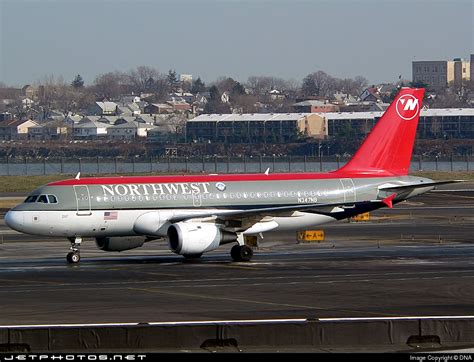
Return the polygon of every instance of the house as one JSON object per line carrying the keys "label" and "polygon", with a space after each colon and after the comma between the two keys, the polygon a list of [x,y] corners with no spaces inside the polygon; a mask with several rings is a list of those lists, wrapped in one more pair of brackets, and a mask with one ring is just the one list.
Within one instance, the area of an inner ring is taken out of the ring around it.
{"label": "house", "polygon": [[171,106],[172,106],[173,110],[179,112],[189,112],[191,109],[191,105],[185,101],[183,100],[176,99],[172,101],[169,101],[165,102]]}
{"label": "house", "polygon": [[191,103],[194,101],[195,97],[192,93],[188,92],[176,92],[171,94],[169,99],[170,101],[179,100],[183,100],[187,103]]}
{"label": "house", "polygon": [[51,120],[45,123],[34,126],[28,128],[28,138],[30,139],[51,140],[55,140],[67,137],[71,132],[72,127],[71,123],[68,123],[64,117],[63,119]]}
{"label": "house", "polygon": [[333,95],[333,104],[342,105],[346,104],[347,103],[353,103],[358,101],[358,99],[352,95],[347,93],[337,92],[336,91]]}
{"label": "house", "polygon": [[154,114],[168,114],[173,113],[174,109],[170,104],[162,103],[154,103],[147,105],[144,109],[144,113],[151,115]]}
{"label": "house", "polygon": [[37,123],[31,120],[23,121],[25,120],[19,120],[11,119],[13,120],[5,121],[0,123],[0,140],[15,140],[23,138],[26,138],[28,132],[28,128],[32,127],[37,125]]}
{"label": "house", "polygon": [[146,114],[143,114],[135,118],[135,120],[139,123],[143,123],[153,125],[156,123],[157,117],[155,116],[150,115]]}
{"label": "house", "polygon": [[381,97],[378,88],[374,87],[368,87],[370,88],[366,88],[360,96],[360,101],[365,102],[369,102],[367,101],[373,102],[377,102],[381,101]]}
{"label": "house", "polygon": [[18,138],[18,125],[23,122],[22,121],[16,120],[9,120],[11,121],[7,121],[0,123],[0,140],[5,141],[9,141],[14,140]]}
{"label": "house", "polygon": [[100,137],[103,137],[107,135],[107,129],[113,125],[103,122],[98,122],[101,117],[97,116],[89,116],[83,118],[79,123],[74,125],[72,133],[75,139],[96,139]]}
{"label": "house", "polygon": [[122,96],[121,101],[122,104],[135,103],[140,103],[141,101],[141,100],[140,96],[135,95],[131,94],[133,95],[126,95]]}
{"label": "house", "polygon": [[285,95],[280,92],[280,91],[276,89],[271,89],[273,90],[269,91],[270,99],[276,101],[281,101],[285,99]]}
{"label": "house", "polygon": [[112,139],[127,140],[131,140],[137,137],[147,137],[148,131],[153,129],[156,127],[155,125],[143,122],[139,122],[135,119],[130,117],[120,117],[114,124],[107,129],[107,134],[108,138]]}
{"label": "house", "polygon": [[12,121],[14,117],[13,116],[11,113],[7,112],[2,112],[4,113],[0,113],[0,122],[7,121]]}
{"label": "house", "polygon": [[91,106],[88,110],[88,115],[104,116],[109,115],[117,115],[118,113],[118,107],[116,103],[114,102],[95,102],[95,104]]}
{"label": "house", "polygon": [[130,140],[134,139],[137,135],[137,126],[135,122],[121,118],[116,121],[114,125],[107,128],[107,139],[124,140]]}
{"label": "house", "polygon": [[70,125],[71,125],[71,127],[80,122],[84,117],[80,115],[70,115],[66,117],[65,122]]}
{"label": "house", "polygon": [[28,120],[24,120],[22,121],[16,126],[18,135],[21,138],[26,138],[28,134],[28,130],[30,127],[38,125],[38,122],[37,122],[30,119]]}
{"label": "house", "polygon": [[117,110],[117,114],[124,115],[137,116],[141,114],[141,110],[139,105],[136,103],[124,103],[117,105],[118,109]]}

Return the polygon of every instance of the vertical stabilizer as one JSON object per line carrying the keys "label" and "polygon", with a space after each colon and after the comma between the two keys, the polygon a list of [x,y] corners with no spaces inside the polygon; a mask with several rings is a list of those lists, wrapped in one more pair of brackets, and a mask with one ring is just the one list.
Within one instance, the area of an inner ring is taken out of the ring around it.
{"label": "vertical stabilizer", "polygon": [[348,163],[336,172],[340,173],[376,175],[407,175],[409,170],[419,117],[422,106],[422,101],[424,93],[424,89],[412,88],[402,88],[386,111],[374,127],[360,147]]}

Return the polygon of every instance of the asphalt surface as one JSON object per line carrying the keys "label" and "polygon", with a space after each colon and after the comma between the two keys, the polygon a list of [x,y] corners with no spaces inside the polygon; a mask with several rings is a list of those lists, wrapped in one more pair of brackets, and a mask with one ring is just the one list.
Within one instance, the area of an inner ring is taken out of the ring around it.
{"label": "asphalt surface", "polygon": [[457,316],[474,315],[474,194],[472,184],[444,186],[445,191],[434,192],[404,204],[372,213],[369,223],[339,222],[322,228],[326,234],[326,240],[320,243],[296,243],[295,233],[264,235],[250,263],[231,262],[230,244],[189,263],[169,252],[166,243],[148,243],[142,248],[120,253],[108,253],[98,250],[92,240],[86,240],[81,249],[81,264],[70,266],[64,260],[70,244],[66,240],[31,237],[11,231],[0,223],[0,325],[22,325],[76,323],[111,323],[293,318],[328,318],[418,316]]}

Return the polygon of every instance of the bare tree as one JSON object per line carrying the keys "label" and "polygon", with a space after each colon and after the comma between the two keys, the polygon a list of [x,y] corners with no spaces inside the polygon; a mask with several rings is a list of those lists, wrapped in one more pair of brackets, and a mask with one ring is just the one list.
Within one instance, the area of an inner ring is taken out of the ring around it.
{"label": "bare tree", "polygon": [[133,92],[139,94],[143,92],[152,92],[154,87],[154,83],[160,78],[160,74],[158,70],[152,67],[146,66],[138,66],[137,68],[132,70],[127,73]]}
{"label": "bare tree", "polygon": [[95,91],[97,99],[110,99],[108,100],[117,99],[121,95],[129,78],[125,74],[121,72],[116,71],[114,72],[110,72],[98,75],[95,79],[94,84]]}

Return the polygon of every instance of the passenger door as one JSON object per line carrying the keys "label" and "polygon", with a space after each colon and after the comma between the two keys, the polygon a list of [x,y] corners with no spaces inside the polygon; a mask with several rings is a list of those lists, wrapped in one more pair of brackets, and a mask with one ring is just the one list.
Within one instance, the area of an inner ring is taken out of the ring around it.
{"label": "passenger door", "polygon": [[74,189],[76,197],[77,209],[76,215],[90,215],[92,214],[91,209],[91,201],[88,186],[84,185],[74,185]]}

